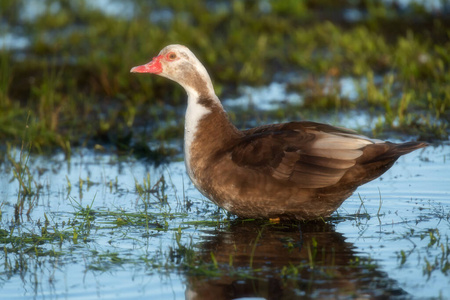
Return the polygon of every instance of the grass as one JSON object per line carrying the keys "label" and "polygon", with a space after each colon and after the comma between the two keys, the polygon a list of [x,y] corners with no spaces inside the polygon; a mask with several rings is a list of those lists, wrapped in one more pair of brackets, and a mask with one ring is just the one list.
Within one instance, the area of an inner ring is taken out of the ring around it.
{"label": "grass", "polygon": [[[171,140],[180,138],[183,131],[182,122],[173,122],[182,116],[185,95],[183,91],[168,81],[157,78],[139,77],[129,74],[130,67],[147,61],[168,43],[182,43],[190,46],[211,72],[218,94],[223,97],[235,94],[237,87],[243,84],[254,85],[269,83],[280,73],[295,72],[312,74],[308,81],[316,85],[318,89],[297,91],[307,96],[305,103],[295,108],[305,119],[314,116],[309,111],[345,110],[350,109],[366,111],[382,118],[373,133],[378,136],[394,131],[414,135],[426,140],[447,139],[450,101],[448,43],[448,18],[416,6],[412,10],[404,11],[377,2],[345,1],[339,5],[360,11],[365,16],[357,21],[349,21],[340,13],[332,21],[326,13],[337,9],[334,1],[323,1],[320,7],[312,1],[305,1],[291,9],[289,3],[282,4],[270,1],[270,11],[253,3],[233,2],[229,5],[224,2],[211,7],[198,0],[181,5],[176,1],[157,1],[151,5],[141,1],[126,2],[133,9],[131,15],[110,15],[82,0],[69,2],[52,0],[52,10],[44,9],[34,17],[22,21],[20,15],[26,1],[5,1],[1,18],[8,28],[21,28],[18,32],[31,41],[25,50],[16,51],[2,46],[0,53],[0,104],[3,112],[0,118],[0,137],[18,143],[27,119],[33,152],[58,148],[70,155],[73,147],[97,144],[149,157],[156,161],[179,153],[180,146],[170,147]],[[343,76],[350,76],[367,83],[362,86],[355,102],[349,102],[339,94],[339,85],[324,94],[325,87],[320,85],[323,77],[334,83]],[[298,119],[298,114],[273,112],[270,120]],[[158,18],[158,11],[172,11],[173,18]],[[159,147],[148,146],[148,140],[159,140]]]}
{"label": "grass", "polygon": [[[411,241],[412,247],[406,250],[403,249],[397,252],[397,257],[399,261],[400,268],[401,268],[409,264],[420,266],[422,268],[424,277],[430,280],[431,276],[436,272],[440,272],[446,276],[450,275],[450,246],[448,236],[442,237],[438,228],[435,228],[424,231],[419,231],[411,230],[407,231],[402,235],[401,239],[407,239]],[[423,248],[425,254],[424,256],[418,255],[419,246]],[[423,246],[413,242],[413,240],[419,240]]]}
{"label": "grass", "polygon": [[[0,46],[0,137],[6,146],[1,147],[0,168],[18,188],[17,200],[3,194],[0,206],[0,274],[10,277],[35,273],[32,265],[63,269],[74,263],[70,260],[83,260],[87,272],[103,273],[120,269],[145,270],[145,274],[183,274],[187,281],[237,278],[252,285],[273,280],[285,288],[306,295],[330,291],[328,285],[345,273],[362,286],[376,277],[378,286],[390,284],[375,258],[357,253],[332,226],[350,222],[355,228],[369,235],[372,227],[382,228],[392,215],[384,210],[385,203],[381,196],[374,211],[366,208],[366,199],[361,198],[356,211],[337,216],[320,225],[263,223],[252,220],[237,220],[204,201],[185,196],[186,187],[180,200],[170,174],[164,176],[147,170],[141,175],[133,173],[132,181],[127,187],[119,173],[99,179],[89,174],[63,175],[64,187],[55,188],[45,181],[51,172],[58,174],[58,166],[42,166],[42,172],[34,165],[33,154],[57,150],[63,151],[71,166],[70,157],[86,147],[100,153],[115,151],[121,155],[107,165],[122,168],[130,154],[158,163],[180,159],[185,93],[171,82],[154,77],[140,77],[129,74],[130,67],[146,62],[167,44],[176,42],[189,45],[212,73],[217,93],[223,98],[236,96],[241,85],[259,86],[294,75],[299,80],[290,82],[288,90],[301,95],[305,101],[266,111],[235,109],[230,117],[240,127],[278,121],[323,118],[328,120],[340,112],[358,111],[378,121],[368,134],[378,137],[406,135],[429,141],[448,140],[450,111],[448,18],[417,5],[406,11],[374,1],[313,1],[270,1],[271,11],[252,1],[218,2],[210,7],[202,1],[154,1],[151,5],[144,1],[125,1],[134,8],[132,14],[110,15],[81,1],[52,0],[49,7],[32,19],[20,19],[27,1],[1,1],[1,22],[13,32],[29,38],[29,47],[19,50]],[[405,232],[389,233],[392,239],[416,241],[409,249],[405,246],[397,251],[398,268],[407,268],[413,262],[428,280],[440,273],[449,278],[449,237],[436,229],[418,230],[409,226]],[[343,7],[360,11],[364,18],[348,22],[339,11]],[[434,207],[424,219],[436,218],[448,223],[446,208]],[[343,95],[340,81],[349,77],[354,83],[356,96]],[[56,198],[71,206],[61,212]],[[173,18],[158,18],[161,11],[170,11]],[[281,263],[270,259],[282,256]],[[56,280],[53,272],[47,281]],[[344,291],[347,297],[356,291]]]}
{"label": "grass", "polygon": [[[151,203],[149,198],[144,198],[138,193],[140,200],[144,205],[144,209],[130,212],[120,209],[112,209],[103,210],[95,209],[95,196],[88,205],[83,205],[81,201],[68,195],[68,200],[74,212],[64,212],[62,217],[50,217],[45,213],[30,224],[30,211],[36,219],[35,203],[30,202],[30,207],[27,213],[28,221],[22,221],[23,208],[24,204],[23,197],[31,195],[22,195],[21,191],[23,183],[18,175],[17,177],[19,189],[19,204],[15,205],[15,213],[8,230],[0,228],[0,242],[5,256],[4,267],[12,271],[13,264],[11,253],[19,254],[13,258],[29,260],[23,256],[47,257],[58,256],[64,257],[72,252],[70,245],[88,244],[92,243],[111,229],[128,231],[132,228],[145,228],[148,237],[150,232],[169,232],[169,220],[186,217],[186,212],[169,212],[160,206],[168,206],[168,202],[157,202],[162,205],[150,210],[148,207]],[[95,260],[89,268],[100,271],[102,262],[108,260],[116,264],[130,263],[130,261],[119,257],[117,253],[105,253],[93,253]],[[152,191],[146,191],[160,199],[166,199],[164,177],[161,177],[152,187]],[[80,179],[79,189],[81,193],[88,190],[92,184],[89,178],[85,180]],[[18,167],[23,168],[27,164],[19,165],[14,159],[9,159],[13,174]],[[132,236],[125,234],[122,238],[134,240]],[[71,189],[71,181],[67,178],[67,189]],[[43,197],[41,190],[35,191]],[[27,173],[32,178],[34,174]],[[2,206],[8,203],[2,202]],[[10,149],[8,153],[14,151]]]}

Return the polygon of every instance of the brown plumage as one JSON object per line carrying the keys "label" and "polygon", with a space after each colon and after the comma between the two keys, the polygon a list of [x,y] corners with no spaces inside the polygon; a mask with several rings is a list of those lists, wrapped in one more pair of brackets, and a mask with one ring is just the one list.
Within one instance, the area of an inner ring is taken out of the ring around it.
{"label": "brown plumage", "polygon": [[350,196],[358,186],[378,177],[391,167],[400,156],[426,146],[426,143],[414,142],[399,144],[370,139],[349,130],[328,125],[311,122],[295,122],[262,126],[240,132],[229,120],[219,100],[215,94],[210,78],[206,70],[190,50],[180,45],[172,45],[165,48],[150,63],[133,68],[130,72],[154,73],[171,79],[181,84],[188,93],[188,104],[185,129],[185,159],[188,173],[195,186],[207,197],[220,206],[241,217],[266,218],[310,219],[328,216],[337,209],[346,198]]}

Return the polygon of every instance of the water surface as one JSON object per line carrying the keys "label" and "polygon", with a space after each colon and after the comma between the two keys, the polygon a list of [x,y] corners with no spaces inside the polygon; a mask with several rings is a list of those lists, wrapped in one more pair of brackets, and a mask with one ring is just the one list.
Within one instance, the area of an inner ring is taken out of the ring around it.
{"label": "water surface", "polygon": [[[12,175],[15,170],[10,160],[3,155],[0,179],[2,251],[0,255],[1,280],[0,290],[7,299],[79,299],[140,298],[171,299],[210,299],[211,295],[218,299],[233,299],[252,296],[267,299],[292,299],[299,296],[324,297],[338,295],[347,299],[356,295],[367,299],[380,296],[403,298],[424,298],[445,297],[450,291],[449,263],[450,203],[450,145],[439,145],[426,148],[403,157],[382,177],[359,188],[332,217],[324,222],[285,224],[239,220],[221,210],[200,195],[187,178],[183,161],[155,167],[142,159],[81,149],[68,160],[61,154],[50,156],[30,156],[26,165],[31,173],[25,179],[31,181],[33,196],[20,196],[18,180]],[[23,212],[16,215],[13,206],[23,199]],[[10,150],[10,154],[18,161],[20,153]],[[34,236],[34,240],[24,241],[24,236]],[[150,190],[142,191],[150,181]]]}

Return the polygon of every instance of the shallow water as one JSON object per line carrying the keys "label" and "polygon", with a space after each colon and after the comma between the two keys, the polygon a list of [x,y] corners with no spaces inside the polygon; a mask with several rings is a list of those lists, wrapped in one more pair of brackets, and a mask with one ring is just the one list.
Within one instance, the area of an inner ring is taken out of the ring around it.
{"label": "shallow water", "polygon": [[[384,296],[403,298],[419,298],[446,297],[450,291],[449,257],[450,213],[450,144],[430,147],[403,157],[382,177],[359,188],[327,222],[300,224],[273,224],[262,222],[236,220],[202,197],[186,177],[184,162],[175,162],[156,168],[144,161],[82,149],[68,160],[63,155],[45,156],[30,156],[26,165],[30,171],[32,186],[41,186],[38,193],[24,198],[23,212],[16,217],[13,209],[19,198],[19,181],[14,178],[12,163],[4,156],[0,167],[1,227],[1,242],[0,267],[1,273],[0,292],[7,299],[79,299],[139,298],[170,299],[209,299],[212,294],[217,299],[235,299],[245,297],[260,297],[264,299],[291,299],[299,296],[351,298],[355,295],[363,299]],[[153,186],[163,175],[165,180],[164,188],[155,188],[159,193],[138,193],[136,182],[143,186],[148,175]],[[38,237],[47,237],[56,232],[63,237],[39,241]],[[35,241],[25,242],[19,238],[31,234],[35,235]],[[83,214],[88,205],[90,210],[89,223]],[[18,162],[20,152],[9,151]]]}
{"label": "shallow water", "polygon": [[[173,162],[157,167],[130,155],[125,156],[86,149],[76,149],[69,159],[62,154],[49,156],[21,155],[19,149],[0,150],[0,298],[10,299],[245,299],[352,298],[364,299],[379,298],[449,298],[450,282],[450,144],[438,145],[404,156],[382,177],[359,188],[330,219],[319,222],[284,224],[235,219],[201,196],[188,179],[183,162]],[[303,104],[303,93],[290,92],[287,84],[305,79],[296,73],[297,78],[281,75],[279,81],[260,87],[242,87],[237,98],[224,100],[224,106],[231,111],[237,109],[265,112]],[[346,113],[326,114],[313,119],[317,121],[337,124],[367,132],[384,120],[356,111]],[[24,57],[31,43],[20,26],[6,24],[0,24],[0,48],[16,50],[15,57],[19,60]],[[128,1],[102,0],[86,3],[110,15],[131,18],[138,7]],[[354,102],[359,98],[358,87],[365,88],[366,78],[343,77],[337,83],[340,87],[338,96]],[[47,1],[33,1],[23,7],[19,16],[20,22],[32,22],[48,8]],[[170,9],[152,10],[150,20],[162,25],[175,16]],[[366,13],[357,9],[343,10],[345,20],[358,22],[366,18]],[[437,13],[448,11],[448,5],[437,0],[421,1],[430,10]],[[263,0],[260,11],[268,14],[270,8]],[[336,93],[333,87],[324,84],[324,93]],[[57,4],[51,4],[48,9],[54,13],[61,9]],[[412,0],[397,1],[403,10]],[[220,11],[220,3],[215,6],[210,2],[211,7]]]}

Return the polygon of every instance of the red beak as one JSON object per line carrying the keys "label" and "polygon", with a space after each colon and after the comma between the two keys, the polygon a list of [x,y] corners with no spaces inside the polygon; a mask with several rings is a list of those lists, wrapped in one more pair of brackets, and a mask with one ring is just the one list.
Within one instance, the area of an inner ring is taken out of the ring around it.
{"label": "red beak", "polygon": [[160,63],[161,56],[156,56],[158,57],[154,57],[152,61],[146,64],[134,67],[130,70],[130,72],[135,73],[151,73],[158,74],[162,72],[163,71],[161,61]]}

